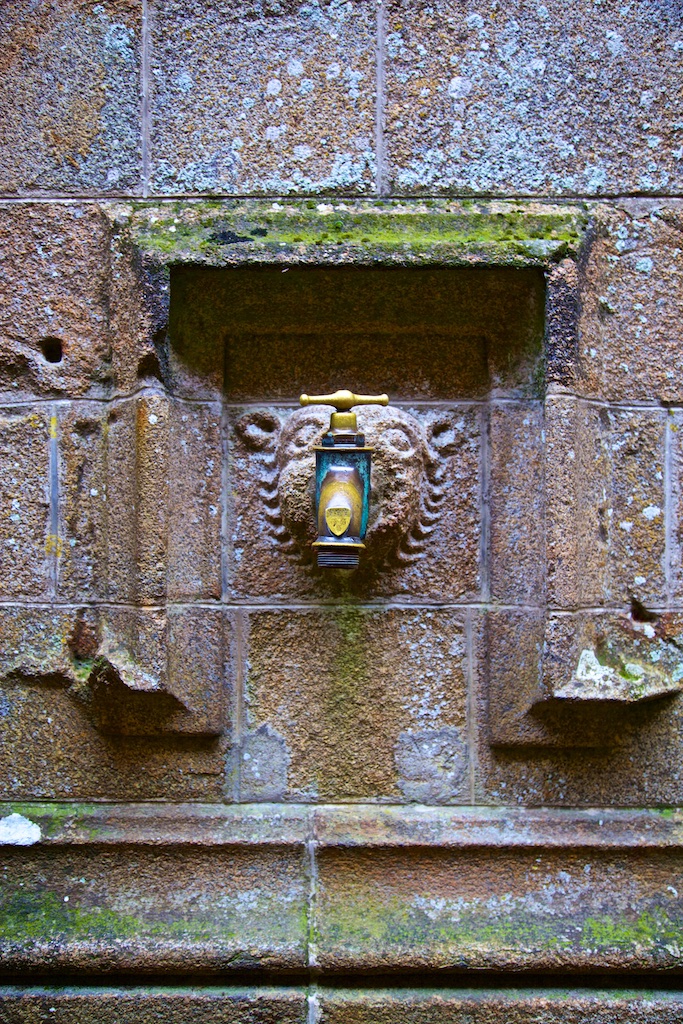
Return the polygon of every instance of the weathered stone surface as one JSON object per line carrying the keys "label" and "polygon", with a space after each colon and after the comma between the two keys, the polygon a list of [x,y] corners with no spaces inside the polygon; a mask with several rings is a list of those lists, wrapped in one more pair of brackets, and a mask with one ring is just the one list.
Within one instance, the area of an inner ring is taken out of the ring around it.
{"label": "weathered stone surface", "polygon": [[679,339],[679,325],[681,317],[681,232],[683,213],[680,202],[670,199],[658,201],[630,201],[596,208],[594,236],[583,272],[584,278],[581,291],[580,350],[581,378],[578,383],[580,393],[619,402],[662,401],[680,402],[683,395],[683,354]]}
{"label": "weathered stone surface", "polygon": [[[576,201],[502,200],[479,201],[437,198],[422,200],[335,198],[323,203],[289,197],[283,202],[241,197],[234,199],[195,199],[189,202],[157,200],[114,207],[124,235],[128,230],[149,263],[169,267],[200,265],[207,267],[296,267],[379,267],[542,268],[561,278],[580,251],[590,227],[591,204]],[[414,310],[408,305],[408,321]]]}
{"label": "weathered stone surface", "polygon": [[71,0],[61,0],[46,7],[20,0],[4,7],[2,16],[4,45],[0,73],[0,124],[0,191],[23,194],[30,192],[105,193],[129,192],[141,186],[140,59],[140,6],[130,0],[107,0],[89,9]]}
{"label": "weathered stone surface", "polygon": [[481,672],[485,679],[488,714],[488,741],[497,746],[546,746],[569,749],[584,748],[609,749],[637,744],[640,731],[648,722],[661,724],[675,712],[669,701],[683,689],[683,664],[678,646],[681,627],[679,615],[649,616],[645,622],[635,614],[514,612],[507,610],[486,613],[481,652]]}
{"label": "weathered stone surface", "polygon": [[491,851],[374,849],[370,851],[335,848],[320,852],[316,912],[316,955],[322,968],[369,970],[442,968],[542,969],[600,967],[645,968],[679,964],[681,897],[670,888],[672,874],[680,870],[680,855],[670,854],[644,861],[639,853],[532,849]]}
{"label": "weathered stone surface", "polygon": [[683,416],[680,410],[670,410],[667,416],[667,446],[669,453],[670,496],[671,506],[666,538],[670,563],[668,567],[670,572],[669,584],[671,601],[678,605],[683,594]]}
{"label": "weathered stone surface", "polygon": [[646,3],[632,9],[612,3],[587,9],[584,4],[552,1],[541,6],[521,0],[513,5],[497,6],[490,0],[479,0],[465,8],[451,0],[418,7],[406,0],[392,0],[386,13],[386,129],[387,175],[391,191],[402,193],[418,191],[495,195],[515,194],[586,195],[678,192],[681,184],[677,127],[670,117],[669,96],[676,94],[683,39],[675,7]]}
{"label": "weathered stone surface", "polygon": [[161,394],[150,392],[137,398],[114,403],[110,406],[107,439],[107,462],[108,476],[107,499],[108,521],[108,593],[110,598],[120,600],[136,600],[146,604],[153,604],[163,600],[166,594],[168,563],[168,515],[169,501],[168,424],[170,413],[168,400]]}
{"label": "weathered stone surface", "polygon": [[18,1024],[32,1024],[52,1016],[63,1024],[119,1024],[123,1016],[127,1024],[152,1024],[161,1020],[166,1024],[214,1024],[218,1018],[226,1024],[304,1024],[307,1018],[306,994],[302,989],[268,987],[264,988],[202,987],[182,988],[105,988],[91,989],[40,987],[23,988],[6,986],[0,988],[0,1018]]}
{"label": "weathered stone surface", "polygon": [[[3,845],[28,846],[40,843],[51,848],[87,844],[116,848],[123,836],[135,846],[267,847],[294,847],[315,841],[316,847],[308,850],[313,864],[320,848],[419,850],[444,848],[450,850],[554,850],[571,849],[651,853],[665,850],[680,856],[683,813],[681,809],[605,808],[567,809],[477,806],[429,806],[417,804],[365,804],[361,810],[353,803],[319,805],[301,804],[235,804],[191,802],[16,802],[0,804],[0,817]],[[25,823],[17,835],[18,817]]]}
{"label": "weathered stone surface", "polygon": [[[475,633],[476,660],[478,667],[476,801],[496,804],[609,807],[676,806],[683,798],[683,775],[678,767],[683,756],[683,709],[679,696],[632,702],[628,693],[616,694],[623,699],[601,704],[589,691],[572,706],[573,679],[583,650],[599,648],[600,637],[612,645],[621,665],[649,660],[674,654],[677,634],[674,621],[662,616],[661,623],[640,623],[662,633],[673,627],[672,642],[653,640],[616,616],[581,614],[550,616],[547,625],[525,613],[497,613],[489,629]],[[546,700],[554,687],[566,694],[559,700]],[[540,650],[545,654],[545,677],[540,673]]]}
{"label": "weathered stone surface", "polygon": [[545,616],[543,610],[519,610],[490,610],[482,619],[479,626],[478,667],[482,689],[481,699],[486,708],[486,724],[485,741],[496,745],[541,743],[548,740],[543,724],[529,715],[542,683]]}
{"label": "weathered stone surface", "polygon": [[222,451],[220,410],[217,406],[174,402],[158,391],[149,390],[132,399],[115,402],[110,405],[107,438],[108,482],[107,492],[108,566],[108,597],[152,604],[163,600],[214,599],[221,598],[221,567]]}
{"label": "weathered stone surface", "polygon": [[152,60],[152,90],[150,104],[152,124],[152,189],[158,194],[211,193],[367,192],[375,188],[374,117],[375,63],[375,9],[366,1],[347,6],[325,2],[310,8],[292,4],[267,10],[251,0],[202,4],[201,9],[186,0],[151,4]]}
{"label": "weathered stone surface", "polygon": [[[575,387],[580,368],[579,355],[579,320],[581,304],[581,297],[579,273],[576,259],[566,258],[546,270],[546,304],[544,348],[545,362],[545,384],[546,392],[555,387],[569,389]],[[584,236],[582,250],[588,244]],[[594,230],[592,224],[588,230]]]}
{"label": "weathered stone surface", "polygon": [[[137,400],[114,402],[108,408],[106,428],[106,454],[107,488],[106,495],[107,523],[112,525],[107,532],[107,549],[108,561],[106,573],[107,595],[111,601],[134,602],[138,596],[137,573],[137,510],[139,486],[136,469],[137,441],[136,424]],[[166,489],[165,478],[156,495],[157,501],[163,501]],[[159,599],[163,594],[162,586],[157,585],[155,596]]]}
{"label": "weathered stone surface", "polygon": [[74,846],[46,851],[40,844],[28,849],[4,848],[0,944],[6,969],[91,970],[236,970],[247,967],[299,969],[305,964],[308,883],[306,856],[302,847],[239,848],[147,847],[105,848]]}
{"label": "weathered stone surface", "polygon": [[615,604],[627,603],[631,596],[646,604],[664,605],[667,587],[665,558],[666,536],[664,479],[665,443],[665,412],[657,410],[628,411],[612,410],[607,414],[608,443],[611,459],[611,518],[608,509],[612,599]]}
{"label": "weathered stone surface", "polygon": [[[276,267],[179,267],[172,272],[170,324],[171,364],[176,392],[199,398],[214,397],[223,385],[231,401],[297,400],[301,392],[324,394],[339,388],[340,356],[343,352],[344,372],[360,394],[388,393],[392,400],[444,400],[484,398],[492,387],[512,396],[536,392],[543,336],[544,281],[539,268],[481,267],[374,267],[370,273],[355,267]],[[448,238],[450,225],[445,217],[434,236]],[[227,348],[224,375],[223,347]]]}
{"label": "weathered stone surface", "polygon": [[[255,966],[381,969],[581,968],[588,962],[620,969],[653,967],[669,973],[677,966],[681,900],[672,881],[681,869],[680,812],[490,808],[366,807],[362,814],[348,804],[322,808],[190,804],[71,804],[7,804],[0,808],[5,877],[2,937],[14,937],[10,963],[22,963],[30,945],[44,971],[82,970],[90,962],[107,969],[174,970],[183,954],[188,968],[212,973]],[[23,833],[9,832],[8,821],[22,822]],[[313,1010],[324,993],[311,993]],[[226,965],[226,945],[236,957]],[[309,886],[315,871],[315,893]]]}
{"label": "weathered stone surface", "polygon": [[219,735],[225,728],[229,729],[233,702],[235,678],[235,654],[233,650],[233,629],[231,616],[220,609],[183,607],[169,611],[168,671],[169,689],[186,710],[177,716],[177,721],[171,720],[166,727],[168,732],[201,735]]}
{"label": "weathered stone surface", "polygon": [[[168,640],[166,616],[157,611],[120,608],[92,609],[5,606],[0,617],[0,723],[2,758],[0,767],[8,796],[24,799],[74,798],[78,799],[216,799],[220,792],[225,759],[221,741],[202,738],[229,724],[230,638],[214,612],[201,619],[209,641],[194,665],[181,665],[188,657],[188,635],[195,636],[190,612],[172,622],[168,670],[166,665]],[[193,744],[174,739],[174,734],[195,733]]]}
{"label": "weathered stone surface", "polygon": [[612,586],[610,543],[615,531],[614,510],[611,498],[611,474],[610,415],[602,405],[579,402],[571,397],[551,393],[546,399],[544,412],[545,454],[544,474],[546,493],[546,564],[548,601],[558,607],[599,606],[614,600],[622,604],[628,597],[628,589]]}
{"label": "weathered stone surface", "polygon": [[373,609],[348,606],[327,610],[271,610],[250,612],[245,706],[247,726],[241,764],[241,800],[396,799],[434,803],[463,802],[469,793],[466,694],[467,644],[462,614],[449,610]]}
{"label": "weathered stone surface", "polygon": [[499,991],[469,989],[430,991],[404,989],[396,991],[367,989],[325,990],[318,997],[322,1011],[319,1018],[322,1024],[441,1024],[446,1021],[453,1024],[528,1024],[612,1024],[616,1020],[625,1024],[647,1024],[657,1022],[676,1024],[683,1009],[679,993],[648,991],[619,992],[584,989],[567,989]]}
{"label": "weathered stone surface", "polygon": [[[310,995],[318,1020],[326,1024],[443,1024],[491,1024],[501,1020],[518,1024],[610,1024],[616,1019],[625,1024],[677,1024],[682,1010],[679,993],[664,991],[621,991],[581,989],[517,989],[514,993],[508,990],[443,989],[439,991],[414,989],[339,989],[327,987]],[[14,1024],[34,1024],[40,1014],[57,1013],[66,1024],[118,1024],[122,1010],[129,1024],[147,1024],[162,1019],[169,1024],[185,1024],[189,1017],[197,1024],[213,1024],[218,1013],[225,1024],[301,1024],[309,1018],[305,991],[294,989],[178,988],[132,989],[101,988],[87,990],[33,987],[26,989],[7,986],[0,988],[0,1014],[4,1012]]]}
{"label": "weathered stone surface", "polygon": [[480,446],[480,412],[475,406],[461,405],[437,409],[364,408],[359,414],[359,425],[374,450],[370,520],[360,569],[352,574],[332,573],[315,568],[310,545],[315,539],[315,515],[309,487],[315,472],[314,446],[328,427],[330,410],[322,407],[299,410],[289,417],[279,408],[238,410],[230,443],[231,551],[228,566],[229,593],[237,600],[266,596],[326,597],[349,595],[365,596],[407,594],[436,599],[456,599],[479,592]]}
{"label": "weathered stone surface", "polygon": [[187,739],[170,736],[110,736],[103,734],[75,704],[69,692],[38,683],[2,687],[2,704],[5,714],[0,723],[2,734],[2,771],[6,793],[16,799],[30,799],[213,800],[220,798],[225,755],[216,740],[199,740],[189,746]]}
{"label": "weathered stone surface", "polygon": [[559,710],[570,710],[581,706],[609,713],[600,723],[604,743],[614,742],[614,736],[610,736],[610,722],[619,731],[619,713],[633,706],[675,695],[683,688],[683,653],[679,646],[683,628],[683,620],[677,615],[637,617],[637,613],[618,615],[550,615],[546,627],[543,685],[537,697],[539,711],[543,702],[547,702]]}
{"label": "weathered stone surface", "polygon": [[107,276],[109,233],[105,218],[97,207],[80,203],[65,205],[24,203],[0,206],[0,277],[4,298],[0,313],[0,395],[6,401],[35,396],[103,395],[110,384],[111,360],[107,305]]}
{"label": "weathered stone surface", "polygon": [[[58,592],[64,599],[106,598],[108,590],[108,545],[109,535],[107,458],[108,404],[99,402],[74,402],[60,406],[56,427],[58,448],[60,455],[60,546]],[[116,532],[116,524],[111,522],[112,534]]]}
{"label": "weathered stone surface", "polygon": [[228,724],[229,699],[234,673],[230,648],[230,623],[219,608],[171,608],[169,613],[149,610],[110,608],[103,612],[99,629],[99,643],[93,657],[93,666],[87,681],[89,692],[82,696],[99,730],[116,735],[219,735]]}
{"label": "weathered stone surface", "polygon": [[658,409],[623,409],[577,401],[566,396],[552,395],[546,402],[545,429],[546,433],[547,545],[550,600],[562,606],[611,604],[624,607],[631,599],[661,607],[666,605],[669,583],[666,481],[666,412]]}
{"label": "weathered stone surface", "polygon": [[543,524],[544,502],[542,442],[541,438],[543,411],[540,403],[494,403],[490,408],[489,419],[490,467],[488,485],[488,495],[490,511],[490,537],[483,541],[491,545],[487,555],[490,565],[490,592],[493,599],[507,603],[522,604],[538,603],[544,597],[544,531]]}
{"label": "weathered stone surface", "polygon": [[109,223],[111,235],[109,277],[108,282],[112,374],[117,394],[128,394],[145,384],[150,385],[168,378],[168,359],[163,349],[168,325],[169,268],[146,266],[142,253],[132,240],[130,230],[130,207],[112,203],[102,203],[102,209]]}
{"label": "weathered stone surface", "polygon": [[222,486],[223,454],[221,432],[221,408],[217,405],[203,405],[177,402],[171,406],[169,428],[169,471],[170,475],[168,533],[168,600],[220,599],[222,590],[221,558]]}
{"label": "weathered stone surface", "polygon": [[29,407],[0,408],[0,547],[0,595],[5,598],[21,596],[44,597],[51,591],[54,561],[59,539],[53,534],[50,514],[49,437],[49,410],[39,405],[33,412]]}

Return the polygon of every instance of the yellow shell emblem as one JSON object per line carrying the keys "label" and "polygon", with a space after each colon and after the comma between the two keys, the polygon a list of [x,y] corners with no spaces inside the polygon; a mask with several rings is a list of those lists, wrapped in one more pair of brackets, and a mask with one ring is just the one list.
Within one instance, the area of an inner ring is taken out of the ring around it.
{"label": "yellow shell emblem", "polygon": [[351,521],[351,510],[345,507],[333,506],[325,509],[325,520],[330,531],[335,537],[340,537],[345,533],[349,526]]}

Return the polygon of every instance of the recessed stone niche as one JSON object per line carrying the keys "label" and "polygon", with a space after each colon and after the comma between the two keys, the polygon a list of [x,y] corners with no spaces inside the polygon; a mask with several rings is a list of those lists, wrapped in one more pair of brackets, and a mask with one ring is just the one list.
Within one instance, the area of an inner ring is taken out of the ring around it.
{"label": "recessed stone niche", "polygon": [[174,390],[189,397],[207,396],[211,387],[221,388],[228,403],[283,402],[296,406],[301,391],[321,394],[346,385],[362,393],[389,393],[391,402],[483,400],[492,394],[529,398],[542,396],[545,279],[541,268],[475,267],[420,267],[296,266],[287,267],[251,266],[235,268],[172,267],[170,281],[170,349]]}

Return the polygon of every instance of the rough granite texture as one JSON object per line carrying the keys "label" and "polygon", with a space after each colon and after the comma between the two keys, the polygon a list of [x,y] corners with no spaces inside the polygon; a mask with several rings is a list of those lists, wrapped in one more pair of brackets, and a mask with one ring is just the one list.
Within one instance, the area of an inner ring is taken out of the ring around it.
{"label": "rough granite texture", "polygon": [[604,4],[550,0],[542,5],[530,0],[475,0],[465,6],[452,0],[416,5],[410,0],[388,0],[385,16],[385,39],[387,179],[393,193],[453,191],[457,194],[606,195],[629,192],[674,194],[682,187],[680,124],[671,110],[683,59],[683,31],[676,3],[643,2],[632,6],[611,0]]}
{"label": "rough granite texture", "polygon": [[203,2],[153,0],[150,4],[151,42],[151,179],[155,195],[186,193],[279,194],[290,192],[366,192],[374,184],[375,6],[366,0],[346,4],[328,0],[313,3]]}
{"label": "rough granite texture", "polygon": [[97,206],[76,203],[67,205],[20,204],[0,205],[0,278],[4,299],[0,313],[0,394],[5,402],[32,397],[79,396],[85,394],[101,395],[109,384],[111,354],[107,319],[108,235],[106,218]]}
{"label": "rough granite texture", "polygon": [[141,39],[140,5],[132,0],[108,0],[92,5],[73,0],[56,0],[48,4],[36,4],[26,0],[2,4],[0,23],[4,43],[0,66],[0,106],[3,112],[0,129],[0,189],[7,194],[48,193],[86,194],[133,193],[141,186],[141,154],[140,95]]}
{"label": "rough granite texture", "polygon": [[[200,0],[20,0],[0,5],[0,774],[0,1024],[171,1024],[218,1019],[251,1024],[602,1024],[680,1021],[683,965],[683,531],[683,242],[683,23],[678,0],[433,0]],[[299,408],[297,396],[343,389],[390,396],[389,406],[359,409],[359,427],[374,450],[367,548],[355,573],[314,568],[313,449],[327,427],[330,407]]]}
{"label": "rough granite texture", "polygon": [[348,607],[334,611],[256,611],[249,614],[245,711],[247,728],[240,769],[241,798],[248,800],[322,800],[375,799],[437,803],[464,802],[468,795],[466,675],[467,671],[467,642],[461,615],[449,611],[408,609],[376,610]]}
{"label": "rough granite texture", "polygon": [[[8,987],[0,988],[0,1018],[18,1024],[32,1024],[53,1017],[62,1024],[119,1024],[124,1013],[126,1024],[155,1024],[159,1021],[169,1024],[214,1024],[218,1018],[226,1024],[305,1024],[308,1014],[306,992],[300,989],[207,987],[184,990],[180,988],[108,988],[88,989],[36,987],[24,989]],[[654,1005],[661,1015],[663,1006],[659,999]]]}

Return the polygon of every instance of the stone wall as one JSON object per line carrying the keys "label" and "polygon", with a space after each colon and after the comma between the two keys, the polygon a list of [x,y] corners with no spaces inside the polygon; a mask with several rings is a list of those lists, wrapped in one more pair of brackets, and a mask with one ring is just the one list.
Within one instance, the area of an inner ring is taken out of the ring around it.
{"label": "stone wall", "polygon": [[[0,6],[0,340],[0,773],[3,778],[0,1021],[125,1021],[532,1022],[680,1020],[683,936],[683,703],[682,409],[683,17],[677,0],[530,3],[525,0],[172,2],[156,0],[20,0]],[[359,409],[359,421],[375,451],[368,546],[358,571],[318,570],[310,557],[312,448],[325,428],[329,409],[298,410],[298,395],[340,388],[390,395],[390,409]]]}

